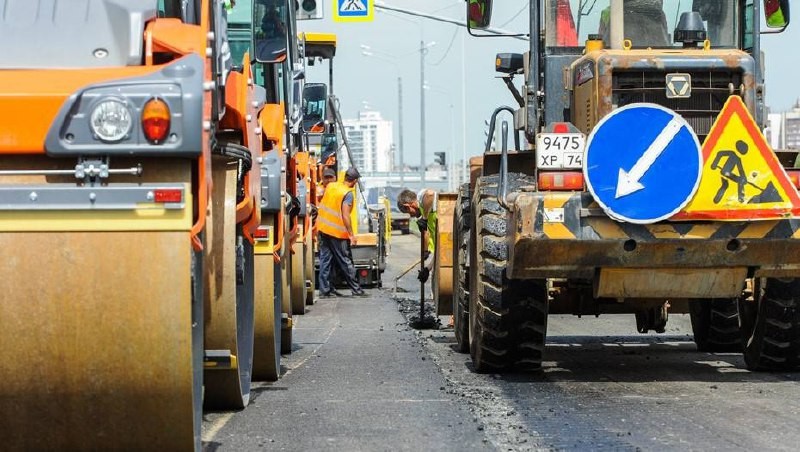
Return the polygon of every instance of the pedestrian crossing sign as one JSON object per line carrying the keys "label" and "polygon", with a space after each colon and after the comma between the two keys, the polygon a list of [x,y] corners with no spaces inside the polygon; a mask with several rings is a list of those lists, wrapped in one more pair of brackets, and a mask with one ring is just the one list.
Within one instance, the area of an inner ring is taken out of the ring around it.
{"label": "pedestrian crossing sign", "polygon": [[333,0],[333,19],[337,22],[369,22],[373,21],[374,15],[374,0]]}
{"label": "pedestrian crossing sign", "polygon": [[703,145],[702,152],[704,162],[699,187],[693,198],[684,209],[671,219],[677,220],[723,220],[778,219],[800,216],[800,196],[774,153],[769,146],[743,101],[739,96],[731,96],[726,102]]}

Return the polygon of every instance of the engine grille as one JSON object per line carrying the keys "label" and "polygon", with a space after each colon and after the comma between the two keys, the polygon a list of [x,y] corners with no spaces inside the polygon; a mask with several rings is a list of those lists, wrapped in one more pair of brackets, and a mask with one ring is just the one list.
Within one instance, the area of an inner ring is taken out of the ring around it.
{"label": "engine grille", "polygon": [[741,95],[742,73],[737,71],[690,71],[670,70],[669,73],[687,73],[691,75],[692,92],[691,97],[682,99],[678,98],[674,99],[666,98],[666,71],[616,71],[613,75],[612,101],[615,106],[620,107],[633,103],[642,102],[655,103],[675,111],[685,118],[695,131],[701,143],[709,133],[712,125],[728,97],[732,94]]}

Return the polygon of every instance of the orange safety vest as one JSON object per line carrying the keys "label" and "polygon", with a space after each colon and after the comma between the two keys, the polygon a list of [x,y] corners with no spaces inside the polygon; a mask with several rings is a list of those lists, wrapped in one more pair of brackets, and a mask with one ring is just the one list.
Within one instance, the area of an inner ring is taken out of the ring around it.
{"label": "orange safety vest", "polygon": [[321,202],[319,206],[317,222],[319,232],[323,233],[330,236],[342,239],[348,239],[349,235],[345,226],[342,213],[342,205],[345,197],[351,189],[342,182],[333,182],[327,185]]}

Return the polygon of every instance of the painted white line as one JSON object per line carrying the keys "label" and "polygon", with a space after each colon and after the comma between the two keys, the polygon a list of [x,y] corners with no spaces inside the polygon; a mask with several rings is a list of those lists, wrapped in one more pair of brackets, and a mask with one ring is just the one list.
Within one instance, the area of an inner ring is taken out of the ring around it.
{"label": "painted white line", "polygon": [[213,423],[211,427],[207,430],[203,431],[201,436],[203,442],[209,442],[213,440],[216,435],[230,420],[234,416],[234,412],[222,414],[217,420],[216,419]]}
{"label": "painted white line", "polygon": [[[230,412],[222,415],[216,420],[212,424],[206,431],[203,431],[201,436],[203,442],[208,442],[212,441],[221,429],[232,419],[236,412]],[[311,357],[315,356],[320,348],[329,342],[329,340],[339,324],[338,314],[335,314],[333,325],[324,340],[316,346],[310,354],[309,354],[297,364],[286,371],[280,378],[285,378],[294,370],[304,365]],[[335,313],[338,305],[338,300],[335,300],[331,310]],[[298,318],[297,323],[301,320]]]}
{"label": "painted white line", "polygon": [[[428,403],[432,402],[441,403],[453,403],[453,400],[445,399],[366,399],[364,400],[359,400],[359,402],[366,401],[372,403],[376,402],[385,403]],[[326,403],[351,403],[355,400],[333,399],[323,401]]]}
{"label": "painted white line", "polygon": [[[302,366],[311,358],[315,356],[320,348],[328,343],[333,333],[338,329],[339,319],[337,311],[338,304],[338,300],[334,300],[334,303],[331,309],[334,314],[333,320],[333,325],[323,341],[318,344],[307,356],[298,363],[292,367],[287,367],[287,371],[281,378],[287,376],[294,370]],[[299,324],[300,319],[298,319]]]}

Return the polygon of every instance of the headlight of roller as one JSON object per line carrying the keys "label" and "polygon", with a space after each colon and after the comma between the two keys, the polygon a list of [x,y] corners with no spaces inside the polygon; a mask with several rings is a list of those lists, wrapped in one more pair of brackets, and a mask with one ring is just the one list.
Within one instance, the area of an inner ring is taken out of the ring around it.
{"label": "headlight of roller", "polygon": [[101,140],[107,142],[117,142],[122,140],[130,133],[133,123],[132,116],[129,110],[125,104],[118,100],[104,100],[95,106],[91,114],[90,125],[93,133]]}

